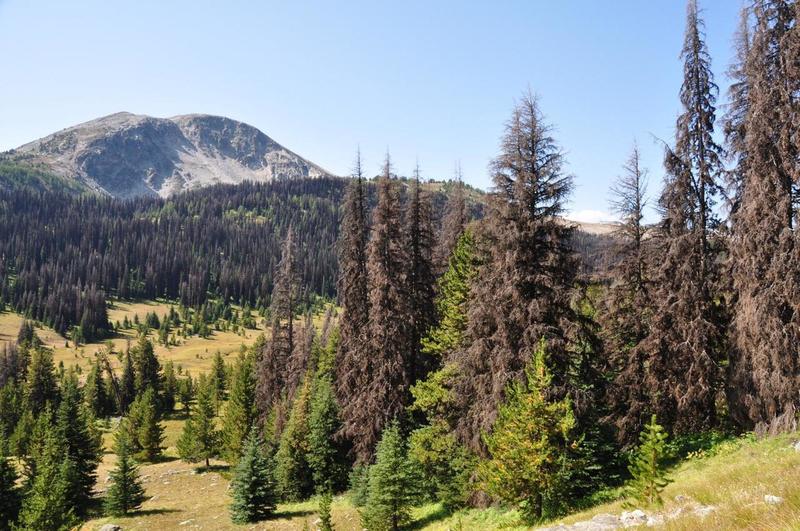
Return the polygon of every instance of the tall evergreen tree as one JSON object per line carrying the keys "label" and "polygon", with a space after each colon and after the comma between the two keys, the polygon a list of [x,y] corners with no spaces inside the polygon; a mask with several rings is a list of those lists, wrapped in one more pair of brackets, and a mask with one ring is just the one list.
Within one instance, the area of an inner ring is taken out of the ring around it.
{"label": "tall evergreen tree", "polygon": [[127,413],[131,404],[133,403],[136,397],[136,382],[135,371],[130,351],[128,348],[123,356],[122,373],[120,382],[119,409],[121,414]]}
{"label": "tall evergreen tree", "polygon": [[74,467],[74,472],[77,480],[68,496],[78,515],[83,515],[88,507],[96,481],[96,470],[102,456],[102,446],[101,433],[94,425],[94,418],[83,403],[79,388],[76,374],[72,370],[65,376],[61,391],[61,399],[56,415],[56,428],[59,437],[65,444],[66,457],[70,459]]}
{"label": "tall evergreen tree", "polygon": [[[482,263],[470,294],[468,323],[464,343],[451,357],[456,369],[454,392],[458,400],[456,429],[460,439],[474,451],[484,451],[482,433],[490,431],[509,382],[523,378],[525,367],[542,338],[546,339],[553,378],[551,391],[555,396],[581,393],[586,387],[575,379],[585,372],[586,356],[576,349],[571,337],[577,318],[569,303],[576,272],[576,264],[570,248],[572,229],[559,221],[564,202],[572,187],[572,178],[563,172],[564,158],[543,118],[536,99],[528,92],[516,106],[501,141],[501,154],[492,164],[494,187],[482,233],[476,236],[483,254],[479,259]],[[579,402],[591,403],[592,397],[585,396]]]}
{"label": "tall evergreen tree", "polygon": [[410,509],[419,498],[419,478],[407,454],[407,447],[396,422],[390,422],[387,426],[377,447],[375,464],[370,467],[367,502],[362,513],[362,523],[368,531],[381,531],[386,530],[397,531],[404,528],[411,520]]}
{"label": "tall evergreen tree", "polygon": [[211,376],[215,393],[215,401],[218,402],[222,401],[225,397],[225,393],[227,388],[225,364],[221,354],[218,350],[214,355]]}
{"label": "tall evergreen tree", "polygon": [[747,161],[741,191],[741,205],[734,215],[730,249],[733,286],[737,295],[732,326],[727,393],[732,417],[745,428],[773,432],[795,430],[800,409],[800,368],[795,355],[799,343],[797,302],[800,298],[797,283],[792,280],[797,272],[795,227],[798,201],[796,140],[798,121],[790,119],[797,111],[796,92],[789,89],[799,78],[788,70],[786,45],[790,40],[791,28],[797,28],[797,14],[792,2],[785,0],[760,0],[753,3],[752,12],[755,24],[749,46],[745,72],[748,87],[744,150]]}
{"label": "tall evergreen tree", "polygon": [[306,460],[312,472],[314,487],[318,493],[332,493],[344,484],[346,477],[346,464],[342,447],[337,441],[335,436],[341,425],[339,418],[339,409],[335,399],[332,380],[330,374],[318,374],[313,385],[309,408],[308,429],[308,450],[306,456]]}
{"label": "tall evergreen tree", "polygon": [[114,448],[117,458],[115,466],[110,474],[111,484],[108,488],[104,502],[105,511],[112,516],[123,516],[140,507],[146,498],[144,489],[139,476],[138,467],[132,455],[133,448],[126,431],[119,429],[115,435],[115,444]]}
{"label": "tall evergreen tree", "polygon": [[0,436],[0,531],[10,531],[17,518],[20,509],[21,493],[16,484],[18,477],[14,464],[10,462],[5,453],[5,440]]}
{"label": "tall evergreen tree", "polygon": [[282,245],[281,260],[277,267],[270,308],[272,334],[261,355],[257,373],[257,401],[262,420],[272,413],[273,408],[285,393],[288,362],[294,349],[295,339],[294,323],[296,315],[296,309],[300,294],[296,243],[291,227],[287,233]]}
{"label": "tall evergreen tree", "polygon": [[659,267],[655,274],[655,308],[648,338],[640,345],[648,367],[645,385],[653,396],[650,411],[656,413],[665,425],[680,432],[698,431],[712,427],[717,422],[715,400],[719,388],[719,360],[724,347],[723,309],[719,307],[716,290],[719,286],[718,258],[721,242],[714,239],[714,231],[719,223],[713,207],[720,194],[721,149],[714,141],[716,88],[695,0],[689,0],[687,6],[686,34],[681,56],[684,61],[684,80],[679,94],[683,110],[677,121],[675,147],[666,151],[665,164],[668,176],[659,201],[664,216],[660,228]]}
{"label": "tall evergreen tree", "polygon": [[242,446],[256,417],[255,402],[255,389],[254,360],[251,354],[243,355],[238,358],[234,369],[230,392],[223,420],[222,438],[222,454],[229,464],[235,467],[242,452]]}
{"label": "tall evergreen tree", "polygon": [[747,73],[747,64],[750,53],[751,40],[750,19],[751,11],[750,7],[743,7],[740,14],[740,22],[734,39],[735,47],[735,61],[728,70],[728,76],[732,81],[728,89],[728,105],[723,120],[723,129],[725,137],[725,149],[727,158],[734,164],[734,168],[726,173],[726,193],[729,211],[731,219],[735,217],[741,203],[743,183],[747,172],[747,131],[746,126],[748,118],[750,102],[750,83]]}
{"label": "tall evergreen tree", "polygon": [[[45,430],[38,442],[41,450],[36,451],[34,473],[29,479],[29,486],[24,499],[19,519],[22,529],[49,530],[57,531],[71,529],[78,521],[71,494],[80,482],[75,464],[66,453],[66,442],[55,427],[50,427],[45,423]],[[41,416],[49,415],[46,409]]]}
{"label": "tall evergreen tree", "polygon": [[27,408],[35,415],[40,413],[48,402],[53,402],[56,400],[58,393],[52,352],[44,347],[37,347],[32,349],[31,356],[31,360],[28,368],[27,383]]}
{"label": "tall evergreen tree", "polygon": [[632,153],[623,169],[624,173],[617,180],[611,190],[613,196],[612,207],[622,221],[615,234],[617,243],[614,251],[618,259],[611,273],[612,283],[608,290],[601,314],[605,346],[609,359],[609,370],[614,383],[607,387],[610,421],[616,424],[618,437],[623,444],[633,443],[646,419],[650,404],[649,392],[642,384],[645,373],[645,357],[642,351],[636,348],[649,334],[648,324],[652,310],[652,301],[650,297],[651,281],[649,274],[650,261],[645,238],[644,211],[647,204],[646,192],[647,172],[641,167],[638,147],[634,146]]}
{"label": "tall evergreen tree", "polygon": [[134,370],[134,384],[137,395],[144,393],[146,389],[151,388],[157,398],[161,388],[160,370],[161,370],[160,364],[155,354],[152,342],[143,334],[139,339],[136,346],[131,350],[131,354]]}
{"label": "tall evergreen tree", "polygon": [[235,468],[231,485],[233,501],[230,509],[233,522],[238,523],[248,523],[268,519],[275,511],[278,497],[271,464],[268,457],[264,454],[257,429],[252,428],[243,445],[242,454]]}
{"label": "tall evergreen tree", "polygon": [[218,455],[219,451],[219,433],[215,426],[215,413],[214,396],[217,391],[215,380],[213,378],[203,378],[198,390],[197,400],[191,412],[190,417],[186,422],[181,436],[177,442],[177,448],[181,459],[190,463],[205,461],[206,468],[210,466],[209,459]]}
{"label": "tall evergreen tree", "polygon": [[87,377],[86,382],[83,388],[84,399],[87,406],[95,417],[100,418],[107,416],[111,410],[111,402],[107,392],[106,382],[103,377],[103,368],[101,367],[100,360],[96,359]]}
{"label": "tall evergreen tree", "polygon": [[457,243],[467,224],[468,220],[465,193],[460,164],[459,162],[456,169],[455,179],[449,192],[441,229],[434,254],[434,266],[437,273],[442,274],[447,268],[450,257]]}
{"label": "tall evergreen tree", "polygon": [[173,362],[170,360],[165,363],[163,369],[162,395],[161,398],[163,409],[165,413],[172,412],[175,406],[178,389],[178,383]]}
{"label": "tall evergreen tree", "polygon": [[411,388],[414,402],[410,409],[411,413],[423,415],[427,423],[412,432],[409,439],[409,455],[422,471],[429,494],[439,500],[448,511],[456,510],[464,506],[470,493],[470,480],[475,468],[474,457],[454,436],[453,431],[457,418],[456,400],[452,389],[456,368],[450,358],[451,354],[463,346],[464,334],[467,324],[467,315],[470,286],[477,273],[479,265],[473,250],[474,239],[469,228],[461,236],[450,257],[448,269],[439,277],[437,303],[438,323],[422,341],[424,352],[436,362],[437,369]]}
{"label": "tall evergreen tree", "polygon": [[431,360],[423,358],[421,354],[421,342],[435,322],[433,255],[434,238],[432,225],[430,197],[422,189],[420,181],[420,169],[416,166],[410,196],[405,212],[405,246],[407,250],[406,293],[408,300],[408,328],[406,353],[408,379],[413,384],[420,378],[424,377],[431,366]]}
{"label": "tall evergreen tree", "polygon": [[367,265],[368,226],[367,198],[359,150],[343,207],[343,213],[338,244],[339,266],[339,276],[337,286],[338,303],[341,307],[339,322],[339,340],[337,349],[336,376],[336,395],[342,410],[343,421],[341,435],[347,439],[357,439],[362,428],[359,399],[368,380],[369,340],[368,326],[370,313],[369,306]]}
{"label": "tall evergreen tree", "polygon": [[345,423],[345,432],[351,435],[354,454],[359,463],[369,460],[385,425],[392,419],[401,416],[408,401],[411,382],[410,364],[413,354],[408,347],[410,330],[407,268],[408,258],[402,226],[398,221],[402,218],[401,193],[398,182],[392,174],[391,160],[387,153],[382,175],[377,184],[378,203],[373,210],[371,236],[368,249],[369,305],[368,337],[370,349],[363,368],[364,379],[358,393],[344,402],[343,416]]}
{"label": "tall evergreen tree", "polygon": [[285,501],[298,501],[303,499],[313,492],[313,482],[312,473],[307,460],[309,448],[309,427],[308,420],[311,388],[310,383],[310,378],[307,377],[294,400],[287,424],[281,436],[277,451],[275,455],[275,477],[278,489]]}
{"label": "tall evergreen tree", "polygon": [[160,456],[163,449],[161,445],[164,439],[164,428],[160,421],[155,394],[152,388],[147,388],[142,394],[138,396],[131,406],[128,415],[124,418],[125,425],[124,429],[128,430],[128,435],[134,450],[134,458],[144,461],[154,461]]}

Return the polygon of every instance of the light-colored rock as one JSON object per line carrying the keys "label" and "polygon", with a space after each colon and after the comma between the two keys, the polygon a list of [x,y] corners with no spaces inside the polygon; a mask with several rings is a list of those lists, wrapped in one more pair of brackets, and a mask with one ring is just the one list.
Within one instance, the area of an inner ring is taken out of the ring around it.
{"label": "light-colored rock", "polygon": [[686,510],[682,507],[678,507],[674,509],[665,514],[666,519],[672,520],[677,518],[681,516],[685,511]]}
{"label": "light-colored rock", "polygon": [[636,510],[624,512],[621,515],[620,519],[622,524],[624,528],[637,526],[646,524],[647,520],[647,514],[643,511],[637,508]]}
{"label": "light-colored rock", "polygon": [[648,516],[645,524],[648,527],[654,527],[664,525],[665,521],[664,515],[658,514],[654,515]]}
{"label": "light-colored rock", "polygon": [[613,514],[603,513],[594,516],[591,520],[591,522],[604,525],[616,525],[618,528],[621,524],[620,518]]}
{"label": "light-colored rock", "polygon": [[764,496],[764,501],[769,505],[776,505],[780,504],[784,501],[782,497],[777,496],[769,494],[768,494]]}
{"label": "light-colored rock", "polygon": [[122,531],[122,527],[116,524],[110,523],[106,524],[105,524],[99,528],[99,531]]}
{"label": "light-colored rock", "polygon": [[717,509],[713,506],[700,505],[693,510],[693,514],[701,518],[704,518],[715,511]]}
{"label": "light-colored rock", "polygon": [[194,519],[191,519],[180,522],[178,525],[181,526],[183,526],[191,524],[193,521],[194,523]]}
{"label": "light-colored rock", "polygon": [[792,446],[793,447],[795,451],[800,452],[800,441],[796,441]]}

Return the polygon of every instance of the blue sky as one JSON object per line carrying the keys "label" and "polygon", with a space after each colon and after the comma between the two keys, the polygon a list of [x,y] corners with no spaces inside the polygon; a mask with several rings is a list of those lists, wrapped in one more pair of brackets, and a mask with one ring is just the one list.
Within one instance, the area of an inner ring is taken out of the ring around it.
{"label": "blue sky", "polygon": [[[685,11],[683,0],[536,0],[467,2],[447,1],[224,1],[96,1],[0,0],[0,150],[8,149],[70,125],[122,110],[164,117],[194,112],[224,115],[250,123],[289,148],[337,174],[348,174],[357,145],[361,146],[367,169],[376,174],[387,147],[400,173],[410,174],[417,159],[425,177],[448,178],[459,159],[467,182],[482,188],[491,186],[486,164],[497,153],[498,139],[515,100],[528,87],[539,96],[542,107],[568,157],[570,171],[576,176],[576,189],[569,207],[577,217],[598,218],[607,210],[608,188],[637,138],[651,176],[651,194],[657,193],[662,178],[661,149],[652,138],[672,139],[682,73],[679,59]],[[700,0],[722,101],[727,81],[724,73],[732,55],[731,42],[741,4],[739,0]]]}

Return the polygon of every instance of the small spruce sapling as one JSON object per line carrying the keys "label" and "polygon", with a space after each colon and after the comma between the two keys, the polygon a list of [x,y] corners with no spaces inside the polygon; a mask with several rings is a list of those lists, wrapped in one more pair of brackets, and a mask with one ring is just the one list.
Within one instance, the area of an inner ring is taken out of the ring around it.
{"label": "small spruce sapling", "polygon": [[264,454],[262,441],[258,435],[257,429],[253,428],[244,443],[242,454],[236,466],[231,484],[233,502],[230,508],[232,522],[237,523],[248,523],[266,519],[273,514],[276,508],[277,500],[276,488],[271,464],[269,458]]}
{"label": "small spruce sapling", "polygon": [[664,467],[664,460],[667,456],[666,440],[668,436],[664,428],[657,423],[656,414],[651,417],[650,423],[646,425],[640,435],[640,444],[636,451],[632,454],[628,468],[633,478],[628,486],[629,495],[637,501],[644,504],[661,506],[663,502],[661,495],[665,486],[669,483]]}

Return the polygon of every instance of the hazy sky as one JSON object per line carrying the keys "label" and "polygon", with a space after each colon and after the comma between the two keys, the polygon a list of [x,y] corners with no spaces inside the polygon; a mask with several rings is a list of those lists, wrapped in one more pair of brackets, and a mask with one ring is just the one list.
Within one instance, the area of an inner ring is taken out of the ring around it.
{"label": "hazy sky", "polygon": [[[579,217],[599,217],[607,210],[608,188],[637,138],[651,174],[651,194],[656,194],[662,180],[661,149],[652,138],[672,139],[682,69],[678,56],[682,41],[685,7],[681,0],[367,1],[93,1],[0,0],[0,150],[8,149],[68,126],[121,110],[164,117],[188,113],[220,114],[253,124],[280,143],[337,174],[348,174],[358,144],[370,173],[377,173],[387,147],[400,174],[410,174],[417,158],[425,177],[448,178],[459,159],[467,182],[483,188],[491,186],[486,164],[497,153],[498,139],[515,100],[528,87],[539,96],[542,107],[568,157],[570,171],[576,176],[576,190],[569,208]],[[722,100],[740,0],[700,0]]]}

